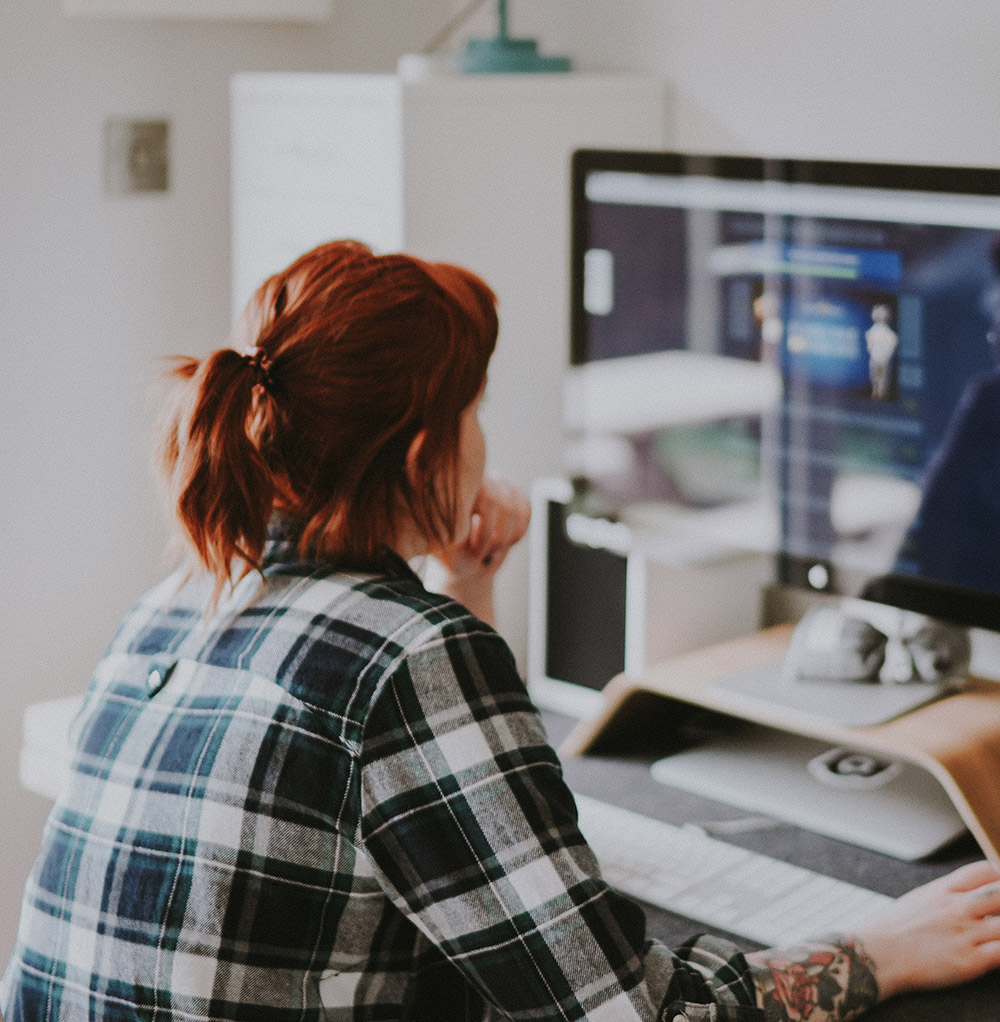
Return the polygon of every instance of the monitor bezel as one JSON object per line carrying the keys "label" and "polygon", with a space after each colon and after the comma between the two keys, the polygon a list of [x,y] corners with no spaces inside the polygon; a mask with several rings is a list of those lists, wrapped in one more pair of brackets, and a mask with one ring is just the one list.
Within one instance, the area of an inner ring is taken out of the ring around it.
{"label": "monitor bezel", "polygon": [[[586,184],[589,174],[607,171],[683,177],[697,175],[735,181],[764,181],[951,195],[1000,197],[1000,168],[774,157],[648,150],[584,148],[574,151],[571,158],[570,263],[570,366],[579,366],[588,363],[587,315],[584,309],[584,256],[588,246],[588,229]],[[1000,632],[1000,593],[962,587],[916,576],[898,574],[870,579],[863,593],[864,598],[964,626]],[[815,591],[805,579],[814,561],[780,552],[775,557],[775,582],[796,588]]]}

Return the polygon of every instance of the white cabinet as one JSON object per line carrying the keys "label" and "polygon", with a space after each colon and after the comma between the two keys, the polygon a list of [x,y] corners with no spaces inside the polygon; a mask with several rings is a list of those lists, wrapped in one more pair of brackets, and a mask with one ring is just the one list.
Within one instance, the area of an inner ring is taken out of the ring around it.
{"label": "white cabinet", "polygon": [[[490,449],[490,468],[526,486],[536,477],[558,473],[560,467],[562,373],[568,357],[569,157],[577,147],[663,148],[667,129],[666,84],[658,78],[602,74],[432,76],[411,82],[394,75],[357,75],[264,73],[239,75],[232,82],[232,297],[234,316],[261,281],[313,245],[337,237],[356,237],[379,251],[407,250],[422,257],[459,263],[483,275],[500,299],[501,333],[483,416]],[[499,598],[500,627],[520,655],[525,635],[526,564],[514,558]]]}

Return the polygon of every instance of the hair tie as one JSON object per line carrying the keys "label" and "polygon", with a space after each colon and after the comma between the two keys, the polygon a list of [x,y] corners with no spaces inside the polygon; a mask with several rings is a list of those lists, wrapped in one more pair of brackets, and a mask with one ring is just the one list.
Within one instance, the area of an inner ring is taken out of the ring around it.
{"label": "hair tie", "polygon": [[258,385],[269,391],[273,383],[270,373],[273,364],[273,360],[267,357],[263,349],[258,346],[248,347],[241,350],[244,362],[258,373]]}

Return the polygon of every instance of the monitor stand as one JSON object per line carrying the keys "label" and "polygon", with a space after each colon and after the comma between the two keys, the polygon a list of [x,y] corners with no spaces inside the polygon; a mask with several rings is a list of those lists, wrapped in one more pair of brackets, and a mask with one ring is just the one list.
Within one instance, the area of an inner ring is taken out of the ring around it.
{"label": "monitor stand", "polygon": [[889,721],[937,699],[955,689],[953,685],[924,682],[910,682],[905,684],[859,683],[836,681],[798,680],[782,659],[731,674],[717,680],[711,687],[712,691],[727,699],[745,701],[747,709],[755,711],[754,716],[779,707],[784,714],[823,720],[841,726],[868,727]]}
{"label": "monitor stand", "polygon": [[[602,712],[576,725],[559,749],[563,756],[589,753],[618,755],[649,747],[657,759],[673,746],[675,754],[698,747],[677,740],[684,720],[707,709],[710,721],[719,721],[721,734],[739,734],[733,723],[748,721],[769,732],[780,743],[796,736],[820,743],[806,753],[840,748],[905,766],[927,775],[925,782],[938,786],[988,858],[1000,867],[1000,800],[996,796],[996,777],[1000,776],[1000,684],[971,676],[962,688],[895,716],[883,707],[878,715],[889,718],[869,726],[843,723],[835,714],[824,717],[814,712],[815,702],[808,712],[754,695],[739,691],[741,683],[730,680],[760,670],[758,678],[780,669],[791,640],[792,626],[779,626],[649,665],[640,675],[619,674],[604,688]],[[733,787],[725,801],[732,803],[734,789],[751,787],[739,781],[745,760],[723,769]],[[924,843],[929,846],[938,840],[929,836]],[[807,764],[817,757],[803,753]]]}
{"label": "monitor stand", "polygon": [[[657,762],[651,769],[655,780],[906,860],[922,859],[965,832],[965,823],[941,786],[928,771],[905,761],[756,724],[731,720],[725,732]],[[970,646],[968,632],[916,614],[861,600],[847,599],[808,611],[793,631],[788,650],[783,658],[725,675],[709,686],[709,697],[744,701],[744,714],[766,721],[779,712],[787,719],[798,715],[803,722],[819,720],[843,728],[869,728],[897,719],[958,689],[965,680]],[[925,671],[937,664],[930,680],[924,680],[905,642],[923,638],[920,654]]]}
{"label": "monitor stand", "polygon": [[712,687],[729,696],[744,699],[756,710],[766,713],[769,707],[846,726],[869,727],[890,721],[960,688],[967,679],[971,650],[969,631],[908,610],[847,596],[834,603],[811,608],[794,627],[787,651],[778,661],[750,666],[716,680]]}

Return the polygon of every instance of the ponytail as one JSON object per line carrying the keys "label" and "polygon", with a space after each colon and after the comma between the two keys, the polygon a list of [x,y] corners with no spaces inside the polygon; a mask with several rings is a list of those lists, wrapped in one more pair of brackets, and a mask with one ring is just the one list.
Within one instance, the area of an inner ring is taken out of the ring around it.
{"label": "ponytail", "polygon": [[243,566],[240,577],[259,566],[276,489],[273,472],[260,447],[270,416],[271,397],[266,383],[261,382],[262,372],[269,381],[269,365],[257,354],[245,356],[230,348],[218,350],[204,360],[179,359],[169,374],[181,385],[178,398],[168,410],[160,456],[171,500],[180,524],[201,565],[217,579],[217,596],[239,561]]}

